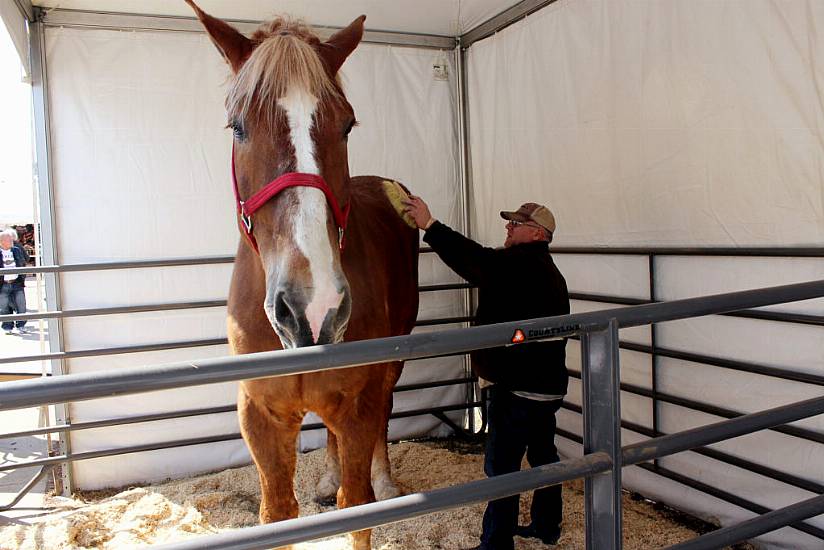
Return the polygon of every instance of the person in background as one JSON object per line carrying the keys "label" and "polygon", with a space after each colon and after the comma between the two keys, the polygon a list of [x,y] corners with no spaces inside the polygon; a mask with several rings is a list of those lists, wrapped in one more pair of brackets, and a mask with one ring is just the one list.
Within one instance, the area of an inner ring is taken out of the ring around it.
{"label": "person in background", "polygon": [[[451,269],[478,288],[477,324],[488,324],[567,314],[571,311],[566,281],[553,262],[548,248],[556,228],[555,216],[546,206],[528,202],[515,211],[504,211],[499,214],[507,221],[504,249],[487,248],[464,236],[433,218],[426,203],[413,195],[405,204],[405,210],[425,232],[423,239]],[[484,470],[489,477],[518,471],[524,454],[532,467],[559,461],[555,442],[556,416],[567,390],[568,376],[565,364],[565,340],[554,341],[528,343],[472,352],[472,367],[480,379],[490,382],[488,406],[488,431],[486,443]],[[561,485],[535,490],[530,511],[531,524],[518,527],[519,495],[489,502],[484,515],[481,542],[474,550],[514,550],[514,535],[537,538],[546,544],[555,545],[560,538],[563,506]]]}
{"label": "person in background", "polygon": [[[0,315],[6,315],[14,313],[21,314],[26,313],[25,280],[25,274],[4,275],[3,270],[8,268],[23,267],[27,266],[27,255],[21,246],[15,244],[18,235],[12,228],[0,232],[0,260],[2,264],[0,268]],[[2,329],[8,334],[12,334],[16,331],[19,335],[27,333],[25,319],[15,321],[6,321],[2,323]]]}

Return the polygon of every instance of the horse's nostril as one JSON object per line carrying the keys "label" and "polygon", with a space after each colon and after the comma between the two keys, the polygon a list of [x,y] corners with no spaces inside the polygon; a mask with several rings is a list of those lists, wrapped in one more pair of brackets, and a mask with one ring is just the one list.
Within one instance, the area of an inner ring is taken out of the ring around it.
{"label": "horse's nostril", "polygon": [[287,287],[279,287],[274,293],[274,298],[267,305],[267,314],[274,329],[286,347],[300,347],[313,344],[312,334],[305,313],[305,296],[301,293]]}
{"label": "horse's nostril", "polygon": [[272,319],[275,329],[287,337],[292,343],[296,344],[299,339],[300,323],[298,310],[294,301],[294,297],[284,290],[276,292],[272,310],[274,319]]}
{"label": "horse's nostril", "polygon": [[274,306],[275,316],[276,320],[282,322],[290,318],[294,318],[294,312],[287,301],[286,292],[282,291],[277,293]]}

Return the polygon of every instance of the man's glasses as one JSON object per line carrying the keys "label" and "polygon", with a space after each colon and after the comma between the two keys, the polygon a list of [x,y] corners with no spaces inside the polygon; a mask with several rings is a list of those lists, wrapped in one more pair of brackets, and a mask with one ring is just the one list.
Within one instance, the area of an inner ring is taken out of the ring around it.
{"label": "man's glasses", "polygon": [[528,222],[524,222],[513,220],[508,220],[508,224],[513,226],[514,227],[525,225],[530,227],[541,228],[541,227],[535,224],[532,224]]}

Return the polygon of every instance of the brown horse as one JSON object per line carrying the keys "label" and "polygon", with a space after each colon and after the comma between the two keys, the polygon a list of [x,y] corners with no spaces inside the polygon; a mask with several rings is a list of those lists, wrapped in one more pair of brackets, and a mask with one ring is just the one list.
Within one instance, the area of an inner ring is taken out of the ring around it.
{"label": "brown horse", "polygon": [[[410,333],[417,315],[418,231],[406,225],[389,202],[382,177],[349,177],[346,139],[355,123],[354,111],[344,96],[336,73],[363,36],[364,15],[323,43],[303,25],[279,19],[264,24],[249,38],[198,8],[192,0],[187,0],[232,70],[226,104],[230,126],[234,129],[233,170],[242,236],[235,262],[228,303],[228,336],[233,353],[248,353]],[[315,411],[328,427],[327,472],[318,486],[322,497],[336,494],[339,508],[398,494],[392,483],[386,451],[387,424],[392,402],[392,390],[403,365],[396,362],[292,376],[241,382],[237,402],[242,433],[257,467],[261,485],[260,521],[266,523],[298,516],[298,508],[293,489],[297,438],[305,412]],[[355,549],[370,548],[370,530],[353,534]]]}

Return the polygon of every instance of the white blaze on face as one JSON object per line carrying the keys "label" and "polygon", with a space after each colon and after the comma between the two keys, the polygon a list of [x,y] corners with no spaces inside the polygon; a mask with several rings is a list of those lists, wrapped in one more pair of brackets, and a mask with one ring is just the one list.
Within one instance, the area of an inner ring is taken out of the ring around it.
{"label": "white blaze on face", "polygon": [[[314,341],[317,342],[323,322],[330,309],[339,307],[343,298],[343,292],[337,290],[340,283],[334,264],[334,255],[325,222],[328,216],[328,203],[325,195],[321,190],[308,187],[296,187],[295,191],[298,197],[297,214],[294,220],[293,234],[298,247],[309,262],[311,280],[314,291],[305,313],[311,329]],[[291,89],[287,95],[279,99],[278,104],[286,113],[290,129],[291,142],[294,148],[298,172],[314,174],[319,174],[315,153],[315,147],[311,134],[317,102],[317,98],[301,90]]]}

